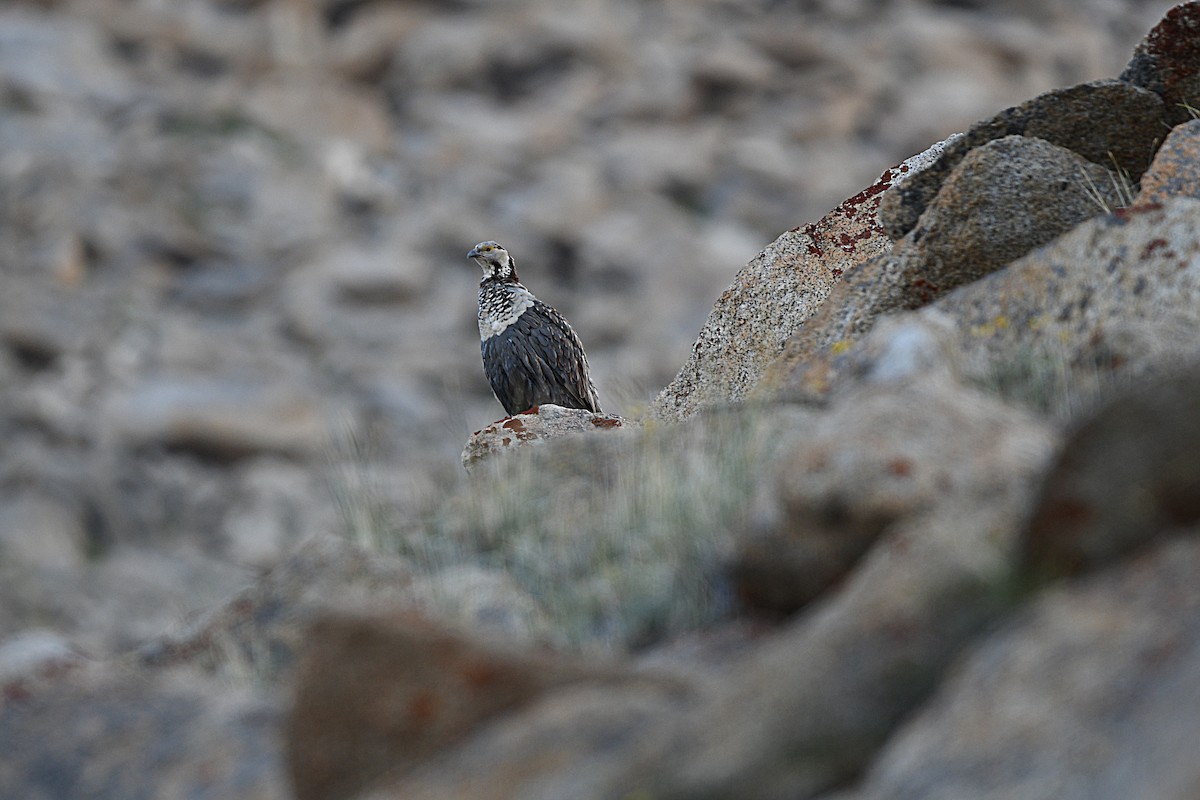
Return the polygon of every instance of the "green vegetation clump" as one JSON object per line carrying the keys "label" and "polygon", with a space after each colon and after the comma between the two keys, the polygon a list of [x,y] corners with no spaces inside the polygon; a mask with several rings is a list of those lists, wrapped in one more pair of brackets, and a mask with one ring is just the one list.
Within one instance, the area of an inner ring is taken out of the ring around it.
{"label": "green vegetation clump", "polygon": [[1102,354],[1086,358],[1072,352],[1064,345],[1046,341],[1036,345],[1017,348],[1008,358],[991,360],[987,373],[978,377],[974,382],[977,387],[1009,402],[1061,421],[1081,418],[1118,387],[1128,384],[1131,379],[1121,374],[1114,363],[1107,363]]}
{"label": "green vegetation clump", "polygon": [[715,621],[731,611],[732,600],[723,569],[735,530],[744,525],[759,481],[765,477],[777,432],[766,420],[748,421],[745,411],[716,413],[681,427],[652,426],[636,432],[584,437],[528,448],[496,458],[443,497],[419,499],[408,519],[397,523],[348,492],[342,506],[348,530],[369,547],[400,554],[429,575],[465,563],[504,571],[536,599],[563,646],[585,649],[633,649]]}
{"label": "green vegetation clump", "polygon": [[1109,171],[1110,188],[1107,192],[1102,190],[1081,166],[1080,171],[1085,191],[1090,199],[1106,214],[1132,206],[1138,194],[1138,184],[1131,176],[1128,170],[1121,166],[1110,152],[1109,156],[1114,168]]}

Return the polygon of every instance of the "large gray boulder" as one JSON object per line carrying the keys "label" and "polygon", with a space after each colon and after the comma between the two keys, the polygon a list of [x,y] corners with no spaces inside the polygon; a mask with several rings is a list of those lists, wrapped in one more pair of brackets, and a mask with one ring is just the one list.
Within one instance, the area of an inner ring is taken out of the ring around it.
{"label": "large gray boulder", "polygon": [[1200,685],[1200,645],[1195,620],[1200,611],[1200,591],[1194,576],[1200,568],[1200,545],[1194,528],[1142,555],[1083,580],[1050,589],[969,654],[928,707],[906,724],[867,773],[859,790],[837,796],[842,800],[948,800],[967,797],[979,799],[1116,800],[1133,797],[1185,800],[1200,793],[1200,768],[1194,756],[1200,721],[1195,711]]}
{"label": "large gray boulder", "polygon": [[[621,664],[520,648],[494,634],[467,636],[412,614],[331,614],[317,620],[310,630],[296,681],[295,700],[286,735],[289,770],[298,800],[338,800],[356,796],[378,784],[392,782],[483,730],[490,721],[515,714],[568,687],[604,688],[610,700],[631,692],[644,699],[683,702],[693,689],[679,678],[641,674]],[[486,748],[456,775],[438,771],[447,796],[495,797],[514,790],[504,767],[487,763]],[[579,758],[589,735],[577,727],[559,741],[560,754]],[[448,788],[463,777],[477,789]],[[546,757],[544,740],[538,747],[542,760]],[[404,796],[423,796],[419,790]]]}
{"label": "large gray boulder", "polygon": [[992,401],[980,392],[956,385],[951,364],[923,362],[917,368],[899,371],[897,354],[880,354],[870,377],[801,429],[781,434],[787,444],[769,471],[769,489],[761,490],[753,524],[738,533],[732,565],[739,597],[753,609],[790,614],[849,576],[858,560],[879,538],[901,529],[918,529],[943,514],[951,514],[963,529],[974,524],[968,509],[1006,505],[1012,515],[1001,527],[1010,531],[1022,517],[1027,488],[1023,484],[1048,455],[1054,436],[1025,414]]}
{"label": "large gray boulder", "polygon": [[[1193,257],[1200,249],[1197,233],[1200,201],[1179,196],[1158,207],[1139,207],[1117,214],[1094,219],[996,273],[961,288],[917,313],[957,356],[966,378],[1012,399],[1058,416],[1070,416],[1087,409],[1095,398],[1127,382],[1166,370],[1200,351],[1191,333],[1200,319],[1200,263]],[[873,347],[869,343],[837,352],[828,350],[791,366],[782,385],[785,395],[821,400],[846,376],[854,374]]]}
{"label": "large gray boulder", "polygon": [[1183,2],[1174,6],[1137,46],[1129,63],[1121,75],[1121,79],[1156,92],[1163,98],[1165,116],[1172,126],[1194,117],[1194,111],[1200,99],[1200,5],[1194,2]]}
{"label": "large gray boulder", "polygon": [[[789,382],[789,373],[814,355],[829,351],[842,352],[863,336],[881,315],[925,306],[950,291],[997,270],[1022,255],[1119,202],[1109,172],[1066,149],[1037,138],[1012,136],[993,140],[971,150],[956,165],[922,215],[917,226],[897,242],[891,253],[876,258],[846,277],[810,319],[785,344],[779,357],[768,367],[757,396],[770,397],[779,384]],[[919,181],[925,173],[917,173],[910,181]]]}
{"label": "large gray boulder", "polygon": [[704,407],[740,401],[757,383],[765,367],[775,358],[782,343],[819,308],[839,279],[868,260],[889,250],[891,244],[880,227],[876,215],[881,196],[894,184],[931,163],[946,146],[944,141],[885,172],[873,185],[847,200],[819,221],[784,233],[738,273],[733,284],[720,296],[696,340],[688,360],[674,380],[656,398],[653,410],[658,418],[677,421],[692,415]]}
{"label": "large gray boulder", "polygon": [[5,683],[0,713],[0,794],[8,798],[91,798],[107,800],[136,797],[216,796],[244,800],[283,800],[291,795],[282,765],[282,754],[277,734],[285,710],[280,698],[260,691],[248,683],[237,685],[189,670],[169,671],[137,669],[125,664],[91,663],[61,670],[52,678],[24,691]]}
{"label": "large gray boulder", "polygon": [[1040,138],[1072,151],[1096,164],[1123,169],[1136,181],[1148,165],[1157,144],[1161,139],[1165,113],[1163,101],[1153,92],[1116,80],[1103,80],[1051,91],[976,124],[942,154],[938,160],[884,198],[880,208],[880,218],[891,236],[897,240],[916,227],[921,216],[940,191],[943,183],[971,151],[993,140],[1013,135]]}
{"label": "large gray boulder", "polygon": [[1094,569],[1137,550],[1165,531],[1200,524],[1200,407],[1200,365],[1194,362],[1157,379],[1137,382],[1080,422],[1071,432],[1045,480],[1026,535],[1025,545],[1031,568],[1046,576]]}

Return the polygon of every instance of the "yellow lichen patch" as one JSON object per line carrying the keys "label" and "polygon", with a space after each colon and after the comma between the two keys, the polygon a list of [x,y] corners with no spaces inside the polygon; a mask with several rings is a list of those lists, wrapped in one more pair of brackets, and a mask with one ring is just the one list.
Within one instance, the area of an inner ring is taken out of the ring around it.
{"label": "yellow lichen patch", "polygon": [[993,336],[996,332],[995,326],[991,322],[972,326],[970,330],[972,336],[977,337],[988,337]]}
{"label": "yellow lichen patch", "polygon": [[999,332],[1010,328],[1010,322],[1007,316],[1003,315],[998,315],[989,321],[978,325],[972,326],[971,331],[972,336],[979,337],[988,337],[996,335]]}
{"label": "yellow lichen patch", "polygon": [[811,394],[825,394],[829,388],[829,383],[825,375],[808,374],[804,376],[802,384],[805,391]]}
{"label": "yellow lichen patch", "polygon": [[831,351],[833,355],[842,355],[850,349],[853,341],[844,339],[836,342],[831,347]]}

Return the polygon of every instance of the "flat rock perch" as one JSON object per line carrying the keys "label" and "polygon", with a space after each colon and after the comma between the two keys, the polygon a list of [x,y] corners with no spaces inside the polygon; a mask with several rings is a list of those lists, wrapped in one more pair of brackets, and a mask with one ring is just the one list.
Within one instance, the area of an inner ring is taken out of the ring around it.
{"label": "flat rock perch", "polygon": [[568,435],[592,431],[605,431],[627,427],[629,422],[620,416],[564,407],[551,404],[544,404],[525,413],[499,420],[472,434],[462,453],[462,463],[469,471],[485,458],[523,445],[542,442]]}

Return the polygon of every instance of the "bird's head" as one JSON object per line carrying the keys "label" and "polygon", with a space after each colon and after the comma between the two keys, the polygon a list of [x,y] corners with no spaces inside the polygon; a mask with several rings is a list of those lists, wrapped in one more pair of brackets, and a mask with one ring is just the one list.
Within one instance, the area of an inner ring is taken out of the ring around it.
{"label": "bird's head", "polygon": [[481,242],[469,251],[468,257],[474,260],[483,270],[485,277],[514,282],[518,280],[515,266],[515,262],[506,250],[496,242],[491,240]]}

